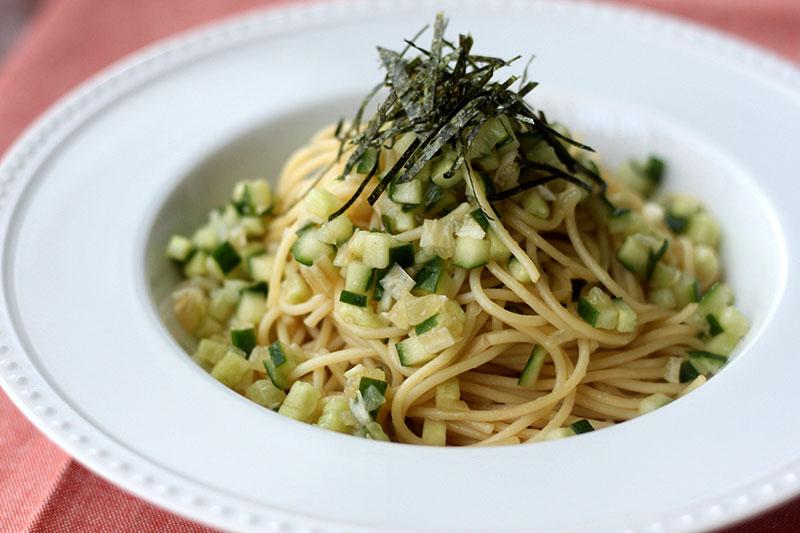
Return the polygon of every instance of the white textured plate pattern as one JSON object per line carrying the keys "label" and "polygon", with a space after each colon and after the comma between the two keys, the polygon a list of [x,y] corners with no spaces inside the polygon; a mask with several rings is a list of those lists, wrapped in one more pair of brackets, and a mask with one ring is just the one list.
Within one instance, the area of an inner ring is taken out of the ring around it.
{"label": "white textured plate pattern", "polygon": [[[784,234],[800,231],[795,142],[800,136],[800,73],[782,61],[732,39],[667,18],[591,3],[506,1],[383,1],[298,5],[236,19],[153,46],[102,73],[59,102],[27,131],[0,163],[0,383],[13,400],[42,431],[90,469],[147,500],[194,519],[228,529],[286,531],[356,531],[377,529],[678,531],[714,528],[775,505],[800,491],[800,427],[795,422],[798,329],[798,249]],[[272,414],[232,394],[193,366],[159,321],[154,303],[174,280],[157,253],[170,231],[189,228],[242,174],[277,167],[293,143],[352,106],[353,99],[377,78],[373,44],[395,46],[400,36],[409,36],[440,7],[452,15],[451,31],[473,31],[479,50],[499,54],[536,52],[534,77],[543,83],[540,97],[612,160],[653,149],[669,155],[677,187],[706,197],[725,226],[728,274],[754,324],[741,354],[703,389],[648,416],[611,429],[558,442],[498,449],[444,450],[376,443],[320,431]]]}

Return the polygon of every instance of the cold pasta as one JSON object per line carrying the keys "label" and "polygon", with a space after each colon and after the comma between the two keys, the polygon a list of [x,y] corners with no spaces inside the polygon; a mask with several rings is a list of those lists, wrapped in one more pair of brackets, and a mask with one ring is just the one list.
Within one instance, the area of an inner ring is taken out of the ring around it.
{"label": "cold pasta", "polygon": [[[536,84],[512,77],[495,81],[509,61],[473,54],[471,37],[462,35],[457,44],[444,39],[445,20],[438,16],[429,49],[413,43],[400,53],[378,48],[386,75],[351,121],[324,128],[288,159],[274,189],[264,180],[241,181],[234,186],[230,201],[189,237],[172,236],[167,254],[181,265],[186,279],[172,294],[174,316],[199,342],[193,358],[223,384],[270,410],[331,430],[372,439],[431,445],[495,445],[554,439],[598,429],[650,412],[700,386],[723,366],[749,325],[733,304],[733,292],[721,280],[718,224],[700,202],[688,196],[652,198],[665,174],[665,163],[657,157],[629,161],[614,173],[603,168],[595,153],[523,99]],[[369,100],[383,98],[368,121],[363,119]]]}

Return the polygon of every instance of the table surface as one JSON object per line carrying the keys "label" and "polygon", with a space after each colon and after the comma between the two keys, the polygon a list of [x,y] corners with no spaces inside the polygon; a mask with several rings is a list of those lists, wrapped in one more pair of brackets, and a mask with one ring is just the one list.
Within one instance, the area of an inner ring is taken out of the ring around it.
{"label": "table surface", "polygon": [[[62,94],[125,54],[168,35],[236,12],[280,3],[273,0],[140,0],[119,3],[100,0],[0,0],[0,153],[4,152],[18,134]],[[140,500],[92,474],[43,437],[0,391],[0,522],[2,531],[55,531],[76,532],[99,531],[210,531]],[[800,0],[704,0],[635,0],[621,3],[662,11],[727,31],[772,50],[800,64]],[[731,533],[796,530],[794,524],[800,523],[800,498],[727,530]]]}

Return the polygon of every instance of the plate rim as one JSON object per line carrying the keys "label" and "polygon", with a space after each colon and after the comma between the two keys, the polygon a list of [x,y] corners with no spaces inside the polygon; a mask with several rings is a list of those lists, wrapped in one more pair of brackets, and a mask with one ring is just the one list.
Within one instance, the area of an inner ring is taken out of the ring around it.
{"label": "plate rim", "polygon": [[[0,235],[9,233],[8,223],[39,163],[38,158],[45,157],[76,127],[99,112],[107,104],[161,74],[223,49],[270,35],[270,28],[284,31],[294,23],[301,30],[322,19],[340,21],[359,10],[376,9],[390,11],[401,4],[402,0],[320,0],[258,8],[219,19],[155,42],[121,58],[59,98],[16,139],[0,160]],[[51,419],[52,404],[87,426],[90,434],[99,430],[67,404],[23,352],[10,345],[23,345],[12,325],[4,292],[0,297],[0,386],[14,403],[37,428],[73,458],[103,478],[149,502],[190,519],[218,527],[247,528],[264,526],[281,530],[367,530],[371,528],[343,522],[333,523],[292,511],[284,511],[273,506],[257,505],[265,520],[247,512],[234,511],[224,497],[212,502],[208,494],[220,495],[216,488],[203,486],[202,496],[172,497],[147,474],[138,473],[130,452],[121,443],[98,449],[87,444],[88,439],[69,424]],[[468,4],[495,9],[506,7],[568,12],[579,16],[602,17],[629,25],[641,25],[663,37],[678,37],[691,40],[698,48],[748,70],[756,72],[800,98],[800,69],[756,45],[719,31],[669,15],[640,8],[576,0],[467,0]],[[669,529],[719,527],[748,517],[782,503],[799,493],[800,457],[782,468],[762,476],[726,496],[719,496],[659,515],[671,516]],[[631,518],[628,530],[648,529],[666,524],[641,517]],[[414,0],[419,7],[439,5],[454,7],[457,0]],[[36,375],[46,386],[39,391],[28,390],[29,375]],[[184,480],[167,469],[169,474],[190,486],[189,492],[198,490],[196,481]],[[161,471],[165,469],[133,454],[151,470]],[[721,501],[746,501],[732,509],[722,507]]]}

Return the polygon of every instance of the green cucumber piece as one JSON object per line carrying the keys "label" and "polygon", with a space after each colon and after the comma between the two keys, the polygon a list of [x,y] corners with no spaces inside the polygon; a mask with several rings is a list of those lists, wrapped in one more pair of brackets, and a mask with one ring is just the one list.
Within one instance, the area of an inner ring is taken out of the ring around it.
{"label": "green cucumber piece", "polygon": [[339,299],[341,302],[360,307],[366,307],[367,299],[366,295],[348,291],[349,290],[343,290],[340,295]]}
{"label": "green cucumber piece", "polygon": [[547,353],[545,349],[540,345],[536,345],[533,349],[525,365],[522,370],[517,382],[519,386],[533,389],[537,381]]}
{"label": "green cucumber piece", "polygon": [[250,326],[249,328],[237,329],[233,329],[230,331],[231,343],[234,346],[242,350],[245,354],[249,354],[257,344],[255,328]]}
{"label": "green cucumber piece", "polygon": [[241,258],[236,250],[228,241],[224,241],[214,249],[211,255],[224,274],[228,273],[238,266],[241,262]]}

